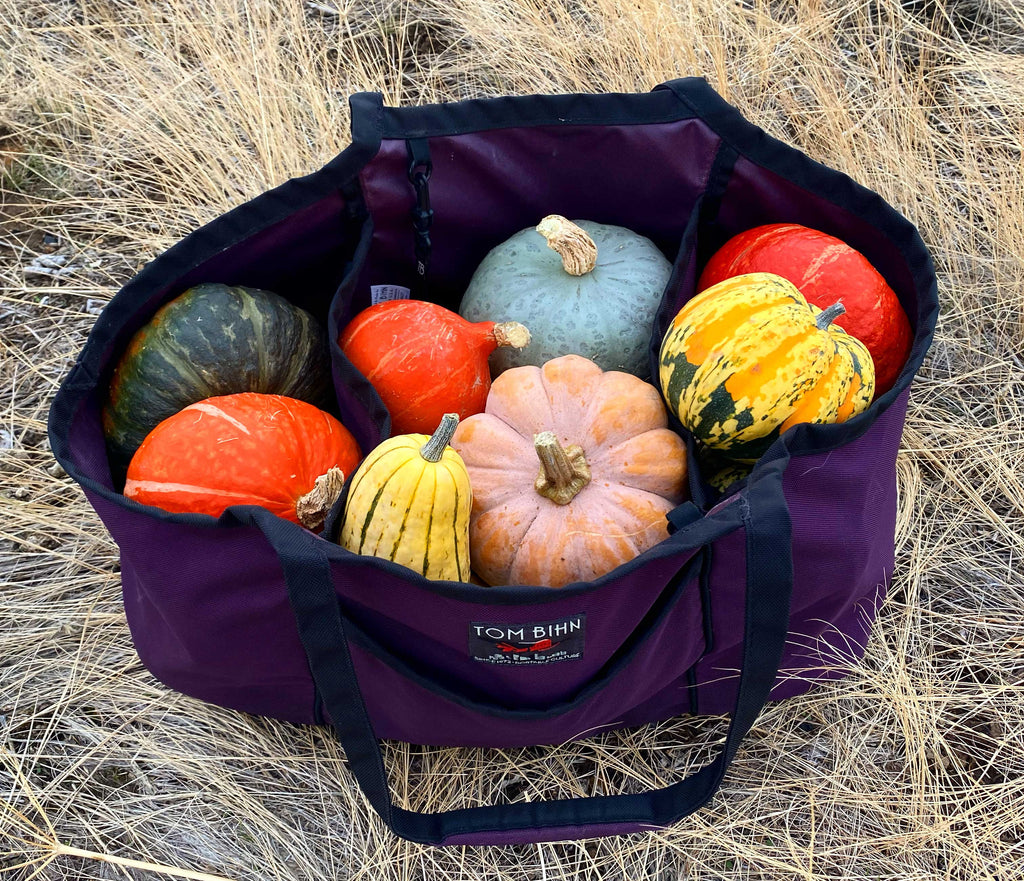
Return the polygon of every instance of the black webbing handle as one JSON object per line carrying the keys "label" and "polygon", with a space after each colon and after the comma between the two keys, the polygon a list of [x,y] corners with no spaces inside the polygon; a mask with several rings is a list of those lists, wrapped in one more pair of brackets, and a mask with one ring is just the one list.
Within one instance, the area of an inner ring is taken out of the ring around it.
{"label": "black webbing handle", "polygon": [[381,750],[363,701],[349,649],[346,630],[323,541],[294,529],[284,532],[272,526],[274,518],[256,513],[252,519],[264,529],[280,557],[299,631],[317,689],[346,754],[349,765],[367,799],[397,836],[431,845],[520,843],[584,838],[632,832],[669,825],[702,807],[715,794],[742,740],[770,696],[787,636],[792,575],[791,526],[780,483],[785,461],[779,460],[748,487],[743,497],[747,571],[743,658],[735,709],[723,748],[714,761],[694,774],[665,788],[634,794],[600,796],[474,807],[435,813],[416,813],[393,805]]}

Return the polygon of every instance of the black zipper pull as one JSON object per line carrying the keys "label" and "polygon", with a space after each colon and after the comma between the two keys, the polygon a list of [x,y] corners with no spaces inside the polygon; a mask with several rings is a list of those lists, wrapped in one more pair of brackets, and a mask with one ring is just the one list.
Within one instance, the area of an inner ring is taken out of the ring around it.
{"label": "black zipper pull", "polygon": [[417,262],[416,270],[418,275],[425,280],[431,253],[430,229],[434,212],[430,206],[429,184],[432,168],[428,141],[425,139],[407,140],[409,159],[408,176],[414,188],[416,200],[411,212],[415,236],[415,254]]}

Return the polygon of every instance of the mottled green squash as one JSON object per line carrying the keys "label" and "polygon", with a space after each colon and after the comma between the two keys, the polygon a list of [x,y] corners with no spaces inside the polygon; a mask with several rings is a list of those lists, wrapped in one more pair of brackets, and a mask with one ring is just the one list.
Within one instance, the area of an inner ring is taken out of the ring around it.
{"label": "mottled green squash", "polygon": [[330,379],[330,367],[325,335],[314,317],[275,293],[257,289],[213,283],[194,286],[163,306],[131,339],[114,371],[103,413],[103,426],[112,463],[122,470],[150,431],[163,420],[191,404],[210,397],[246,392],[283,395],[321,406],[326,402]]}
{"label": "mottled green squash", "polygon": [[740,481],[746,480],[751,474],[754,464],[746,462],[740,462],[718,455],[707,447],[701,447],[698,451],[698,461],[700,472],[704,482],[719,492],[724,492]]}

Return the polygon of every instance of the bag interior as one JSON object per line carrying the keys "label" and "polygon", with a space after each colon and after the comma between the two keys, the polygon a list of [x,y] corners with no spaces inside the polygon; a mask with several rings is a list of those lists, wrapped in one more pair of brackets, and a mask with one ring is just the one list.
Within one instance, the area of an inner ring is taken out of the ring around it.
{"label": "bag interior", "polygon": [[[674,266],[651,337],[652,366],[668,321],[693,294],[696,280],[708,257],[732,235],[762,223],[792,221],[835,235],[865,254],[897,292],[915,328],[920,329],[923,304],[905,253],[852,203],[863,196],[854,183],[773,141],[769,145],[773,168],[733,149],[730,163],[720,163],[729,142],[701,118],[641,124],[522,125],[418,138],[417,150],[429,153],[430,254],[426,274],[419,274],[414,208],[423,202],[411,169],[412,140],[387,138],[356,175],[340,181],[329,168],[271,191],[204,227],[159,258],[112,302],[87,361],[87,374],[92,383],[87,403],[78,407],[69,433],[86,441],[73,446],[82,472],[110,490],[121,490],[105,462],[98,413],[113,367],[132,334],[163,304],[197,282],[218,282],[271,289],[312,312],[328,328],[339,416],[366,451],[387,434],[387,411],[337,347],[337,335],[358,311],[370,305],[374,285],[407,287],[412,298],[427,299],[456,310],[474,270],[490,249],[551,213],[626,227],[651,239]],[[825,196],[845,189],[852,193],[842,204]]]}

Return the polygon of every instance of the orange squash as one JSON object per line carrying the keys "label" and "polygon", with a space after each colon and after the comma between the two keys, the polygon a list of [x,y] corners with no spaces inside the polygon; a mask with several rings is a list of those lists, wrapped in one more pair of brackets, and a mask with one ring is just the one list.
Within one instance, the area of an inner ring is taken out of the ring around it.
{"label": "orange squash", "polygon": [[474,492],[470,525],[470,557],[475,571],[489,585],[526,584],[556,587],[596,579],[668,537],[666,514],[686,497],[686,451],[682,439],[668,427],[666,408],[656,387],[620,370],[603,372],[597,364],[579,355],[564,355],[542,365],[508,369],[493,381],[484,412],[469,417],[459,424],[451,444],[464,460]]}
{"label": "orange squash", "polygon": [[309,403],[281,395],[240,393],[209,398],[188,406],[159,423],[146,437],[129,463],[124,496],[175,513],[191,512],[219,516],[229,505],[259,505],[284,518],[316,530],[341,491],[345,477],[358,466],[361,454],[354,438],[336,418]]}
{"label": "orange squash", "polygon": [[361,311],[340,334],[338,344],[344,354],[375,388],[390,413],[392,434],[431,434],[450,410],[461,418],[483,410],[490,384],[489,355],[499,347],[522,347],[530,342],[529,330],[517,322],[469,322],[458,314],[431,302],[415,300],[394,300],[380,302]]}

